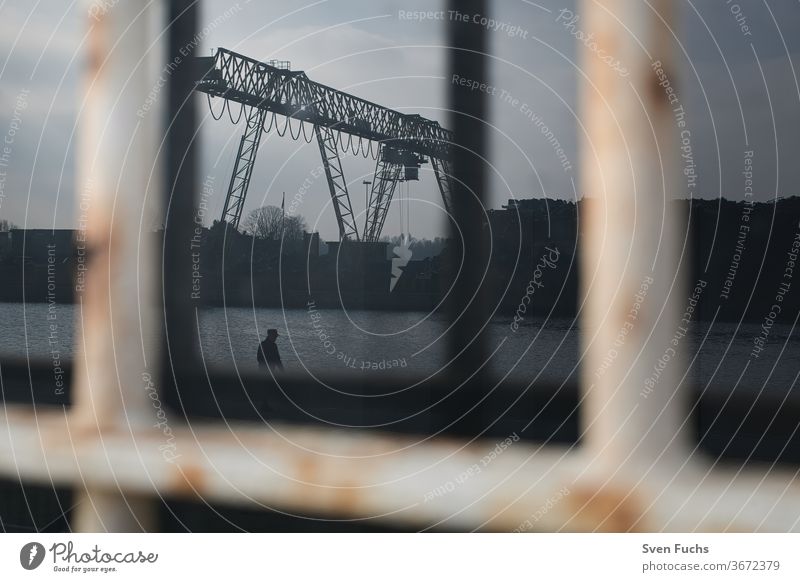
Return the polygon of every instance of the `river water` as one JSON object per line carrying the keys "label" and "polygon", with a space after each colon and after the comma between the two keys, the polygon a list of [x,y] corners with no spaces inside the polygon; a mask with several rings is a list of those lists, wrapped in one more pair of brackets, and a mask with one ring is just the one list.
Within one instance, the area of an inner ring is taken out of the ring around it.
{"label": "river water", "polygon": [[[429,374],[440,368],[445,361],[446,349],[442,338],[448,323],[442,316],[418,312],[395,312],[282,309],[205,308],[198,315],[203,360],[211,367],[235,366],[242,369],[254,368],[257,345],[271,326],[279,330],[279,349],[286,368],[316,373],[349,370],[357,374],[367,370],[396,368],[417,374]],[[702,321],[693,324],[686,339],[686,346],[692,361],[691,379],[715,390],[746,389],[784,392],[793,386],[800,371],[800,333],[788,326],[776,324],[770,332],[768,345],[757,360],[749,357],[760,326],[753,324],[715,323],[713,327]],[[509,317],[491,320],[487,327],[494,372],[522,380],[564,381],[568,379],[577,380],[580,361],[579,333],[572,319],[527,320],[516,332],[511,331]],[[73,356],[75,305],[57,305],[49,320],[47,304],[0,304],[0,356],[48,358],[54,348],[63,359]]]}

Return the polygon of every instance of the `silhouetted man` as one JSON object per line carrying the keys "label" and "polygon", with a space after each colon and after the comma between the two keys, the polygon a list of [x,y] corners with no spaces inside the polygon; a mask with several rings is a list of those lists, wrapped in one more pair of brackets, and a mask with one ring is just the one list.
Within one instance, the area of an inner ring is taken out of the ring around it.
{"label": "silhouetted man", "polygon": [[282,371],[283,367],[276,343],[278,335],[277,329],[268,329],[266,339],[260,345],[257,352],[257,360],[260,367],[268,367],[273,371]]}

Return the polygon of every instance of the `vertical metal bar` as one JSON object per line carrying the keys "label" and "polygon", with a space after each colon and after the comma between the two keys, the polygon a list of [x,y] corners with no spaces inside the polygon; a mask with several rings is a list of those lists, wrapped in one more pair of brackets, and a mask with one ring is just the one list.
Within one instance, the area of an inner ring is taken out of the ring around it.
{"label": "vertical metal bar", "polygon": [[168,78],[167,92],[166,167],[166,198],[162,280],[165,332],[165,367],[162,374],[162,390],[171,404],[176,404],[177,382],[181,370],[192,370],[199,354],[196,335],[195,303],[192,299],[192,256],[191,243],[194,232],[196,172],[195,132],[197,127],[195,102],[193,91],[196,78],[195,55],[197,43],[196,34],[199,8],[196,0],[169,0],[168,5],[168,62],[178,64]]}
{"label": "vertical metal bar", "polygon": [[[477,402],[476,396],[484,385],[484,375],[476,369],[484,364],[486,357],[485,341],[482,329],[488,318],[488,311],[483,299],[482,281],[487,260],[486,234],[483,226],[485,213],[484,204],[486,179],[485,160],[488,156],[488,141],[485,136],[488,111],[485,95],[481,92],[467,90],[460,84],[450,84],[449,95],[452,128],[454,137],[452,167],[455,178],[453,182],[453,222],[450,235],[456,246],[455,261],[462,263],[449,307],[450,316],[454,320],[449,347],[453,363],[451,370],[456,383],[464,381],[472,375],[471,383],[460,390],[453,412],[460,415]],[[485,29],[474,23],[471,16],[489,14],[486,0],[450,0],[449,9],[469,18],[451,18],[448,24],[448,50],[449,75],[487,82],[486,52],[487,48]],[[478,411],[474,411],[461,422],[465,432],[473,432],[477,427]]]}
{"label": "vertical metal bar", "polygon": [[[79,231],[76,243],[80,258],[76,279],[78,307],[74,405],[70,413],[71,438],[100,437],[108,433],[130,432],[152,426],[154,413],[146,392],[142,387],[142,376],[150,366],[157,365],[158,347],[151,339],[157,335],[158,313],[153,226],[158,218],[160,185],[149,180],[156,165],[160,119],[154,114],[141,114],[157,78],[140,60],[155,37],[151,28],[153,10],[133,3],[122,3],[100,10],[88,9],[89,43],[84,85],[85,99],[80,111],[77,197]],[[126,531],[150,527],[152,504],[127,498],[118,490],[89,490],[78,493],[74,528],[89,531],[105,530]]]}
{"label": "vertical metal bar", "polygon": [[[637,471],[646,470],[659,460],[685,458],[688,448],[681,426],[688,411],[683,396],[683,312],[688,299],[678,273],[679,217],[672,199],[680,194],[677,140],[677,102],[668,98],[666,79],[680,100],[672,54],[671,1],[629,2],[622,0],[586,0],[579,5],[582,27],[596,39],[596,51],[581,46],[583,81],[581,97],[581,113],[586,133],[582,137],[582,186],[583,199],[582,276],[586,299],[582,338],[587,352],[582,372],[586,403],[582,415],[589,456],[615,470],[625,465]],[[601,55],[610,55],[622,65],[610,67]]]}

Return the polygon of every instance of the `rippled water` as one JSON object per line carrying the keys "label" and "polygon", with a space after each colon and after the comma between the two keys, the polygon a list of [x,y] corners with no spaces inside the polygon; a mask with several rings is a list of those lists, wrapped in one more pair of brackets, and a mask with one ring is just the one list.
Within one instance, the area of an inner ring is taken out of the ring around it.
{"label": "rippled water", "polygon": [[[257,345],[271,326],[279,330],[279,349],[286,368],[316,372],[348,369],[357,373],[368,369],[397,367],[419,374],[434,373],[444,362],[446,349],[441,337],[448,323],[442,316],[414,312],[338,311],[332,310],[207,308],[200,312],[200,332],[203,357],[209,365],[254,368]],[[800,370],[800,334],[787,326],[775,324],[770,334],[768,346],[759,359],[748,362],[753,340],[759,333],[759,325],[718,323],[711,328],[706,323],[696,323],[690,333],[686,346],[694,359],[692,378],[726,391],[738,383],[747,390],[766,388],[783,392],[793,385]],[[578,332],[568,318],[529,322],[515,333],[510,330],[510,319],[495,319],[488,326],[490,348],[494,353],[495,372],[519,379],[561,381],[571,377],[577,379],[579,356]],[[0,304],[0,354],[9,356],[49,357],[51,349],[58,349],[65,358],[72,354],[74,305],[57,305],[53,313],[46,304]],[[51,325],[56,325],[54,343],[53,337]]]}

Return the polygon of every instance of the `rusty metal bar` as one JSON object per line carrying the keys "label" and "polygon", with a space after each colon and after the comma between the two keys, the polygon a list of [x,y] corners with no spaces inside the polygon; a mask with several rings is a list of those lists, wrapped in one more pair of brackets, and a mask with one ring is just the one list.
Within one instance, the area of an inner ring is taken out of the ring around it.
{"label": "rusty metal bar", "polygon": [[469,442],[451,438],[435,438],[420,446],[418,436],[397,436],[365,431],[274,425],[272,432],[255,423],[197,423],[173,426],[179,458],[166,464],[159,448],[164,435],[155,428],[132,434],[124,429],[102,435],[104,439],[74,436],[71,442],[63,438],[67,428],[63,414],[41,412],[35,420],[29,409],[9,407],[8,430],[0,431],[0,472],[19,471],[31,482],[73,483],[78,477],[94,488],[113,488],[122,483],[127,496],[155,495],[253,507],[275,508],[338,519],[381,519],[417,528],[478,529],[510,531],[690,531],[798,531],[798,488],[794,470],[773,469],[766,480],[759,472],[717,467],[711,472],[689,470],[673,476],[676,480],[663,490],[644,483],[625,490],[587,473],[585,458],[561,446],[542,446],[516,442],[487,462],[499,441],[486,439]]}
{"label": "rusty metal bar", "polygon": [[[158,322],[156,274],[153,260],[156,251],[151,232],[158,215],[160,185],[151,176],[158,176],[156,160],[160,123],[156,110],[139,116],[158,77],[139,58],[155,37],[152,27],[153,6],[146,8],[128,3],[121,3],[106,11],[87,11],[89,42],[87,68],[83,83],[85,98],[79,116],[80,135],[77,194],[81,228],[77,245],[86,258],[85,269],[77,273],[78,302],[75,377],[70,423],[58,438],[67,443],[89,438],[102,448],[105,435],[114,432],[136,432],[153,424],[154,412],[141,378],[158,365],[159,348],[154,341]],[[100,490],[90,486],[80,494],[75,513],[75,529],[86,531],[109,530],[138,530],[151,524],[149,504],[124,496],[125,483],[112,483]],[[80,474],[74,474],[73,481],[80,484]]]}
{"label": "rusty metal bar", "polygon": [[[589,460],[611,470],[629,468],[638,475],[658,463],[684,461],[690,452],[684,426],[689,410],[684,394],[683,315],[688,296],[678,270],[680,244],[679,219],[669,201],[680,192],[675,115],[653,65],[658,61],[674,83],[670,0],[634,4],[623,0],[587,0],[581,3],[581,26],[596,35],[596,50],[582,47],[581,116],[583,120],[581,190],[585,198],[581,246],[585,307],[582,329],[585,352],[582,381],[586,399],[582,413]],[[629,74],[608,65],[598,54],[613,55]]]}

